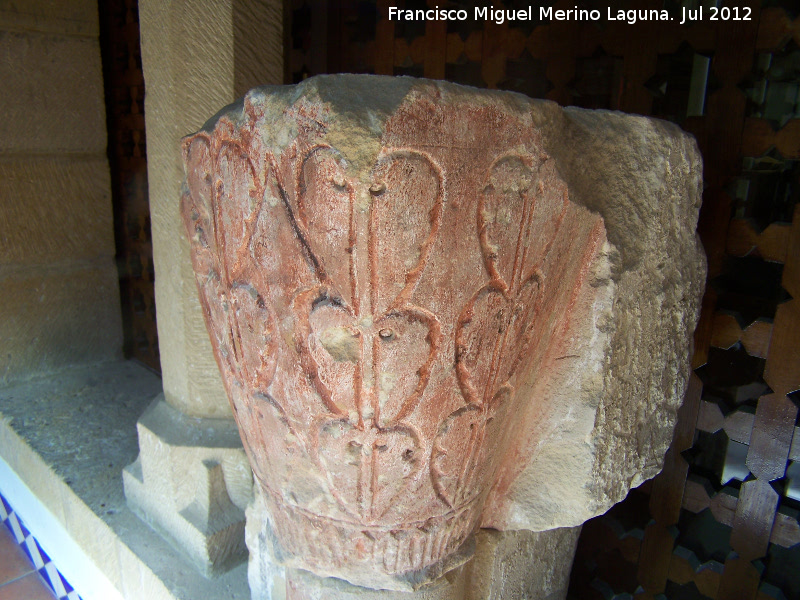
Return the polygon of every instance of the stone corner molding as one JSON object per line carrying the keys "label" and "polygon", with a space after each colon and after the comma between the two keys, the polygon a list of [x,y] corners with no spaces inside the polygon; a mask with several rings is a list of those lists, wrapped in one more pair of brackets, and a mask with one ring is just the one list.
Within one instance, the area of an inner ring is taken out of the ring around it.
{"label": "stone corner molding", "polygon": [[264,501],[278,561],[371,588],[411,590],[469,559],[469,541],[476,528],[545,530],[579,525],[623,498],[630,488],[659,472],[688,380],[692,338],[705,279],[705,258],[695,232],[701,196],[701,161],[693,139],[669,123],[617,113],[566,108],[518,95],[411,78],[341,75],[315,77],[298,85],[256,88],[183,142],[186,184],[181,206],[205,318],[237,423]]}

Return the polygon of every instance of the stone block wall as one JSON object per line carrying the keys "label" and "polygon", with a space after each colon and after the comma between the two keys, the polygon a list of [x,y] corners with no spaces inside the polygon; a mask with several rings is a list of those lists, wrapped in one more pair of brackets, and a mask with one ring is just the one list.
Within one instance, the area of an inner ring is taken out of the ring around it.
{"label": "stone block wall", "polygon": [[53,3],[40,0],[23,3],[0,3],[0,76],[4,88],[0,104],[0,246],[0,384],[78,364],[98,362],[118,357],[121,341],[118,282],[115,265],[109,171],[106,156],[106,129],[96,3],[89,0]]}

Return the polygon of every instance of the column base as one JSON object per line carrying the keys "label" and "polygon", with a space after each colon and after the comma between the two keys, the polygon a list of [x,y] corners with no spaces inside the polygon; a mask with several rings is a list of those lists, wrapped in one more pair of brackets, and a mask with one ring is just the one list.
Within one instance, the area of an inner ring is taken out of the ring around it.
{"label": "column base", "polygon": [[227,571],[246,560],[247,550],[244,541],[244,511],[252,494],[252,474],[234,422],[228,419],[201,419],[188,417],[168,404],[162,395],[158,396],[137,421],[140,456],[123,470],[123,483],[128,506],[138,516],[185,554],[204,576],[212,577]]}

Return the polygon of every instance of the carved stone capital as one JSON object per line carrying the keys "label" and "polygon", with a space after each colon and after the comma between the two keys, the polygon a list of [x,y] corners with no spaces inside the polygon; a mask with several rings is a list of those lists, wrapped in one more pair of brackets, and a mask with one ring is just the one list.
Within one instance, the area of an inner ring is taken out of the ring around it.
{"label": "carved stone capital", "polygon": [[539,530],[576,526],[620,500],[631,486],[658,471],[686,382],[690,344],[704,273],[704,261],[694,234],[700,190],[700,162],[693,142],[671,125],[635,117],[563,109],[514,94],[481,91],[439,82],[360,76],[317,77],[298,86],[257,88],[183,142],[187,178],[182,208],[205,318],[242,439],[269,512],[278,558],[288,565],[373,588],[412,589],[461,564],[470,557],[469,538],[478,527]]}

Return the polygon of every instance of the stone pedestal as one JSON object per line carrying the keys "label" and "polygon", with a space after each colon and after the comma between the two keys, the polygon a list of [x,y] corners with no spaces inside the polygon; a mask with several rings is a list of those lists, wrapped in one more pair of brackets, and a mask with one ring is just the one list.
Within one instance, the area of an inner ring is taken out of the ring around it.
{"label": "stone pedestal", "polygon": [[257,83],[282,81],[282,6],[279,0],[262,1],[142,0],[139,4],[143,68],[147,91],[145,102],[149,188],[152,228],[159,343],[164,391],[154,407],[139,422],[140,458],[123,473],[129,506],[184,551],[204,574],[215,574],[246,559],[243,510],[250,494],[240,490],[248,487],[238,474],[250,474],[203,323],[190,263],[188,242],[179,234],[182,224],[173,199],[179,195],[184,174],[180,160],[180,139],[198,128],[220,106],[230,102]]}
{"label": "stone pedestal", "polygon": [[563,595],[563,572],[546,568],[533,582],[499,565],[525,562],[551,544],[570,557],[575,528],[623,498],[630,488],[659,472],[687,383],[692,336],[705,276],[705,259],[695,233],[701,190],[701,166],[694,140],[669,123],[615,113],[568,109],[516,95],[409,78],[325,75],[294,86],[257,88],[183,141],[186,180],[181,207],[204,318],[259,491],[250,512],[251,584],[265,598],[284,590],[288,597],[385,597],[384,592],[353,591],[357,588],[419,594],[426,598],[465,598],[481,589],[533,590],[541,598]]}
{"label": "stone pedestal", "polygon": [[206,576],[216,575],[238,564],[246,551],[244,543],[244,510],[251,498],[252,480],[251,472],[234,422],[229,419],[194,419],[171,407],[160,395],[139,419],[137,425],[140,453],[136,461],[123,470],[123,480],[128,504],[137,515],[163,534],[175,541]]}

